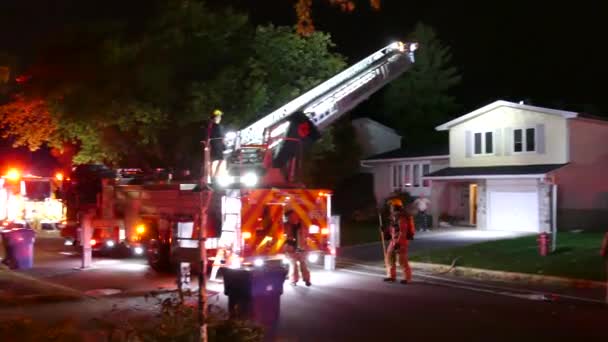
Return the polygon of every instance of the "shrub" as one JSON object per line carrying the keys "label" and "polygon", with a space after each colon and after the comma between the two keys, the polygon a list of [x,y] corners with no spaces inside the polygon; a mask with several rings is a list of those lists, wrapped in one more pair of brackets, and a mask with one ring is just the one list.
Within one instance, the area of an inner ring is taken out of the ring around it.
{"label": "shrub", "polygon": [[[104,319],[95,319],[94,329],[84,329],[72,320],[68,320],[53,324],[48,324],[44,322],[34,321],[28,318],[18,318],[8,321],[0,322],[0,335],[3,341],[18,341],[23,342],[46,341],[64,341],[71,342],[95,340],[113,342],[154,342],[158,341],[181,342],[199,341],[199,327],[196,305],[189,304],[180,300],[178,296],[173,296],[159,300],[160,312],[154,317],[148,317],[130,318],[118,323]],[[225,311],[214,305],[209,305],[207,323],[208,329],[208,342],[216,341],[255,342],[263,340],[264,332],[262,328],[250,322],[230,319]],[[116,308],[113,317],[129,317],[130,309],[123,310],[118,313]]]}

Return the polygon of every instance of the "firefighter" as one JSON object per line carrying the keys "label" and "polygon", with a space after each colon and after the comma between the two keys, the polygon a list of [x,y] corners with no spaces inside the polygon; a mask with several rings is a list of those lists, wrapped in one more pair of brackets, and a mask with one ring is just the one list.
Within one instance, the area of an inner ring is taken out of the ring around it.
{"label": "firefighter", "polygon": [[387,253],[386,263],[387,271],[387,277],[383,281],[392,282],[396,281],[396,262],[398,257],[400,266],[403,268],[404,278],[400,283],[405,284],[411,281],[412,274],[408,259],[408,249],[409,241],[414,239],[415,230],[413,216],[406,212],[400,200],[395,200],[390,205],[390,214],[388,231],[390,240],[386,253]]}
{"label": "firefighter", "polygon": [[224,152],[226,148],[224,142],[224,136],[223,127],[221,124],[223,114],[221,110],[217,109],[212,112],[207,129],[207,134],[208,144],[210,147],[210,158],[211,164],[210,177],[214,178],[224,173],[226,167],[224,157]]}
{"label": "firefighter", "polygon": [[307,235],[300,219],[295,211],[291,210],[287,210],[285,215],[287,219],[285,226],[286,239],[285,246],[285,252],[289,262],[289,280],[294,287],[299,279],[299,274],[301,270],[303,280],[307,286],[311,286],[310,278],[310,274],[306,263]]}

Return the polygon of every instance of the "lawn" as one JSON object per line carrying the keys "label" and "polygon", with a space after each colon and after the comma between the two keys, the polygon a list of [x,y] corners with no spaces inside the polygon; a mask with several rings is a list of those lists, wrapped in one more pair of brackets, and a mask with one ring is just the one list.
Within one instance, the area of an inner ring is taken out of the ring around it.
{"label": "lawn", "polygon": [[342,222],[340,229],[341,237],[340,235],[341,246],[348,246],[372,242],[380,242],[380,234],[378,228],[378,221],[375,222]]}
{"label": "lawn", "polygon": [[455,265],[459,266],[526,273],[530,274],[547,275],[593,280],[604,280],[606,276],[604,262],[598,253],[603,239],[603,233],[582,233],[562,232],[558,233],[557,250],[548,256],[543,257],[538,254],[537,236],[532,236],[481,243],[458,248],[420,252],[411,256],[410,260],[415,261],[450,265],[456,257],[460,257]]}

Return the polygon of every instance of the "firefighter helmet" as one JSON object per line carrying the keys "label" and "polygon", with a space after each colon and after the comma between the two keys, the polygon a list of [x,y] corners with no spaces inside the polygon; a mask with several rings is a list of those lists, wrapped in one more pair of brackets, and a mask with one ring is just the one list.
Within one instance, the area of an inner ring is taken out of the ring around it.
{"label": "firefighter helmet", "polygon": [[403,203],[401,199],[397,198],[392,198],[386,201],[389,206],[398,207],[403,207]]}
{"label": "firefighter helmet", "polygon": [[223,115],[223,112],[221,110],[217,109],[215,109],[212,113],[212,117],[221,116]]}

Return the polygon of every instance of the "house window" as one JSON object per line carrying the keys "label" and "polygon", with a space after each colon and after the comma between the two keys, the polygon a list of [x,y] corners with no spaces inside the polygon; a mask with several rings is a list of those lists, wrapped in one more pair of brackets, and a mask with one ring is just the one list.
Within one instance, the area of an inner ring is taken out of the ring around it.
{"label": "house window", "polygon": [[[425,176],[429,174],[430,172],[430,165],[428,164],[423,164],[422,169],[422,175]],[[429,187],[430,183],[430,181],[429,180],[423,179],[423,187]]]}
{"label": "house window", "polygon": [[523,139],[522,130],[520,129],[516,129],[512,132],[514,132],[514,136],[513,138],[514,144],[513,148],[514,152],[522,152],[523,148]]}
{"label": "house window", "polygon": [[536,149],[536,132],[535,128],[529,128],[525,129],[513,129],[513,152],[534,152]]}
{"label": "house window", "polygon": [[430,181],[424,180],[421,178],[430,173],[430,164],[419,162],[407,162],[405,163],[392,165],[392,187],[393,191],[411,187],[430,187]]}
{"label": "house window", "polygon": [[474,138],[474,153],[477,154],[481,154],[482,152],[482,134],[480,133],[475,133]]}
{"label": "house window", "polygon": [[400,165],[393,165],[392,171],[393,177],[393,188],[396,189],[400,189],[402,185],[401,181],[402,179],[401,173],[402,171],[402,166]]}
{"label": "house window", "polygon": [[494,150],[493,147],[493,132],[479,132],[474,134],[474,154],[476,155],[489,154],[493,154]]}
{"label": "house window", "polygon": [[526,151],[534,151],[536,150],[535,145],[535,129],[533,128],[530,128],[526,129]]}

